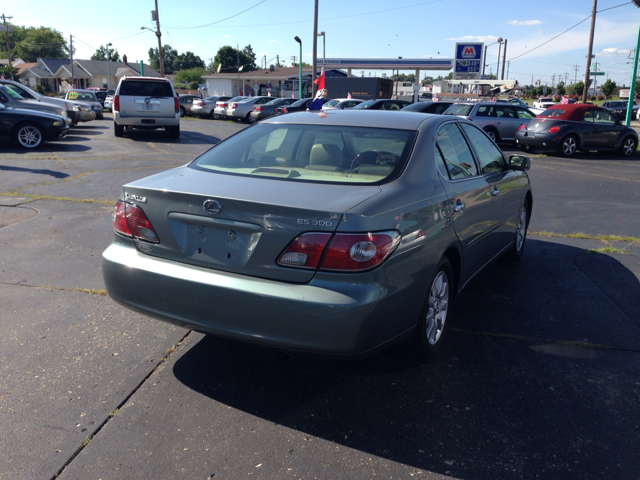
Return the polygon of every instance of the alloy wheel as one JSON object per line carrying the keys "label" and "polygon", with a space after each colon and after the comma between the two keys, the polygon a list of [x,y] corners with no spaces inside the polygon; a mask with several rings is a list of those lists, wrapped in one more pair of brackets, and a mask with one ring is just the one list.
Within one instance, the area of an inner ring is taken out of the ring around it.
{"label": "alloy wheel", "polygon": [[515,246],[518,253],[522,248],[524,244],[526,232],[527,224],[527,210],[523,205],[520,210],[517,227],[516,234]]}
{"label": "alloy wheel", "polygon": [[624,142],[622,151],[625,156],[629,156],[633,154],[636,150],[636,146],[635,142],[633,138],[627,138]]}
{"label": "alloy wheel", "polygon": [[42,141],[42,133],[39,128],[31,125],[21,127],[18,131],[17,137],[19,144],[25,148],[34,148],[38,146]]}
{"label": "alloy wheel", "polygon": [[444,271],[439,271],[433,282],[429,293],[428,304],[428,309],[426,317],[426,334],[427,340],[431,345],[435,345],[438,341],[444,329],[448,311],[449,303],[449,283],[447,275]]}
{"label": "alloy wheel", "polygon": [[570,136],[566,138],[563,142],[562,147],[563,154],[566,156],[571,156],[576,150],[577,148],[576,139]]}

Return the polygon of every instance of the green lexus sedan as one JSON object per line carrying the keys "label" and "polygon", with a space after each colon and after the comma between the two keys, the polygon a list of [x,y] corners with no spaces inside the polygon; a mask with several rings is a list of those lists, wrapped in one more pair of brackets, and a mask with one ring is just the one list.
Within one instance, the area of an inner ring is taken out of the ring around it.
{"label": "green lexus sedan", "polygon": [[268,346],[285,353],[296,352],[344,357],[365,356],[405,339],[418,361],[428,361],[438,353],[450,327],[449,308],[458,294],[487,263],[504,254],[516,260],[523,252],[533,201],[529,175],[530,158],[520,155],[506,156],[483,131],[465,119],[448,116],[350,109],[345,111],[303,112],[267,119],[229,137],[186,165],[124,185],[113,214],[114,239],[103,254],[102,269],[109,297],[122,305],[164,321],[209,334]]}

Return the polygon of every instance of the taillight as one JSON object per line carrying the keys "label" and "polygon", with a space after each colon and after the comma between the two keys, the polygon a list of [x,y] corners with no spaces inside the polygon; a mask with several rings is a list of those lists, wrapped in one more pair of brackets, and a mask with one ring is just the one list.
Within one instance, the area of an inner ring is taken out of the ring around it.
{"label": "taillight", "polygon": [[379,264],[396,248],[401,238],[399,233],[394,231],[359,234],[336,234],[330,243],[320,266],[320,270],[349,271],[357,271],[369,269]]}
{"label": "taillight", "polygon": [[232,103],[231,105],[230,103],[230,108],[233,109],[237,108],[237,104],[236,103]]}
{"label": "taillight", "polygon": [[554,133],[558,132],[560,128],[558,126],[554,126],[549,129],[549,133]]}
{"label": "taillight", "polygon": [[256,106],[255,108],[254,106],[254,111],[258,111],[258,112],[262,111],[262,108],[260,106]]}
{"label": "taillight", "polygon": [[120,234],[138,239],[145,240],[154,243],[159,243],[159,239],[155,231],[143,211],[137,206],[118,201],[113,214],[113,222],[114,230]]}
{"label": "taillight", "polygon": [[522,124],[519,128],[518,130],[523,130],[525,128],[525,124]]}
{"label": "taillight", "polygon": [[295,239],[281,256],[278,260],[278,264],[285,266],[316,269],[318,265],[323,251],[327,243],[331,237],[331,233],[304,233]]}
{"label": "taillight", "polygon": [[397,231],[387,231],[385,232],[352,234],[348,233],[337,233],[331,239],[331,234],[325,233],[305,233],[296,238],[279,258],[277,263],[282,266],[335,271],[361,271],[375,267],[388,257],[399,244],[401,237]]}
{"label": "taillight", "polygon": [[179,101],[177,97],[174,97],[174,101],[175,113],[179,113]]}
{"label": "taillight", "polygon": [[282,111],[282,113],[288,113],[288,112],[287,108],[283,108]]}
{"label": "taillight", "polygon": [[113,99],[113,110],[115,111],[119,111],[119,95],[115,95]]}

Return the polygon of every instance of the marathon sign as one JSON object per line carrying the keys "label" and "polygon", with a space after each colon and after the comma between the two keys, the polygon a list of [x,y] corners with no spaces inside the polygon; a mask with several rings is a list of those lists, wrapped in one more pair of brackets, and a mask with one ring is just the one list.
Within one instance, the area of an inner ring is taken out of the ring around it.
{"label": "marathon sign", "polygon": [[456,46],[454,65],[453,79],[462,80],[479,80],[481,76],[482,58],[484,43],[462,43],[458,42]]}

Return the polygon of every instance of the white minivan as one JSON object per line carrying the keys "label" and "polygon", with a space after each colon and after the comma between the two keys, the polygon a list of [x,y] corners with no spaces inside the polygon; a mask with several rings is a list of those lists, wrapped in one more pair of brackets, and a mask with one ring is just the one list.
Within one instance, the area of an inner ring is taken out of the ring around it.
{"label": "white minivan", "polygon": [[125,128],[152,129],[164,128],[172,138],[180,138],[180,109],[178,97],[169,79],[158,77],[125,76],[120,81],[116,90],[113,101],[114,133],[117,138],[124,135]]}

